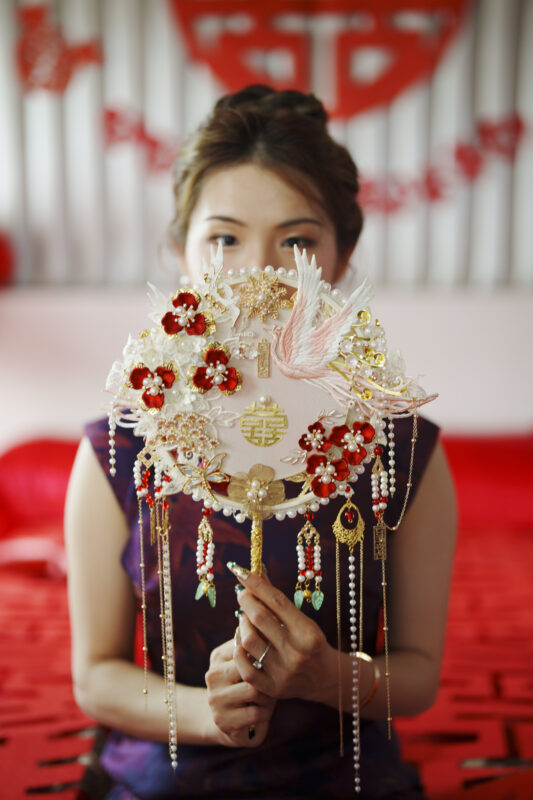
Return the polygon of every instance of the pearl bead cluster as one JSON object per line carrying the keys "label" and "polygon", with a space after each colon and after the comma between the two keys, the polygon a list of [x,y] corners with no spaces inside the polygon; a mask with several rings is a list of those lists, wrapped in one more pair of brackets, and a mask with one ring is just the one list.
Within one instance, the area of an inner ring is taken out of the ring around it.
{"label": "pearl bead cluster", "polygon": [[200,579],[206,577],[212,580],[214,575],[213,565],[214,551],[214,545],[213,541],[205,541],[202,537],[198,537],[196,558],[197,564],[197,574]]}
{"label": "pearl bead cluster", "polygon": [[371,485],[372,507],[375,517],[378,519],[383,516],[383,513],[387,507],[387,501],[389,493],[388,488],[388,477],[386,469],[380,469],[371,473]]}
{"label": "pearl bead cluster", "polygon": [[315,450],[319,450],[323,443],[325,438],[323,432],[315,429],[315,430],[307,432],[304,437],[305,442],[310,445],[311,449]]}
{"label": "pearl bead cluster", "polygon": [[352,550],[348,558],[349,566],[349,599],[350,611],[349,615],[350,623],[350,650],[352,661],[352,698],[353,752],[354,772],[355,792],[359,794],[361,790],[360,771],[360,727],[359,704],[359,661],[357,657],[358,642],[357,627],[357,605],[355,583],[355,557]]}
{"label": "pearl bead cluster", "polygon": [[193,306],[185,305],[181,305],[176,307],[173,315],[174,319],[174,322],[176,322],[183,328],[187,327],[188,323],[194,321],[194,320],[198,312]]}
{"label": "pearl bead cluster", "polygon": [[330,464],[321,464],[316,467],[315,471],[315,475],[320,476],[320,482],[327,484],[332,482],[334,480],[334,476],[336,469],[333,464],[329,463]]}
{"label": "pearl bead cluster", "polygon": [[304,548],[303,544],[298,543],[296,547],[298,566],[298,582],[311,581],[314,577],[316,585],[322,583],[321,560],[321,549],[319,544],[312,545],[308,544]]}
{"label": "pearl bead cluster", "polygon": [[258,479],[253,479],[249,484],[246,493],[247,498],[252,502],[260,502],[265,500],[267,496],[267,490],[264,485]]}
{"label": "pearl bead cluster", "polygon": [[144,378],[142,385],[142,389],[150,395],[155,396],[161,394],[162,390],[163,383],[163,379],[159,374],[154,373]]}
{"label": "pearl bead cluster", "polygon": [[169,750],[172,767],[175,771],[178,765],[177,756],[177,717],[175,695],[175,661],[172,616],[171,583],[170,555],[169,550],[168,534],[162,537],[162,562],[163,616],[162,614],[164,637],[164,656],[166,691],[166,699],[169,723]]}
{"label": "pearl bead cluster", "polygon": [[213,384],[218,385],[222,383],[226,378],[227,369],[227,365],[222,363],[217,360],[214,366],[212,364],[207,367],[205,372],[206,378],[213,378]]}
{"label": "pearl bead cluster", "polygon": [[389,467],[388,471],[389,473],[390,495],[394,496],[396,489],[395,462],[395,446],[394,423],[392,419],[390,419],[388,425],[388,435],[389,443],[388,450],[389,456],[388,461]]}
{"label": "pearl bead cluster", "polygon": [[363,435],[359,432],[354,434],[351,430],[344,435],[343,440],[349,452],[359,452],[360,446],[364,444],[364,439]]}

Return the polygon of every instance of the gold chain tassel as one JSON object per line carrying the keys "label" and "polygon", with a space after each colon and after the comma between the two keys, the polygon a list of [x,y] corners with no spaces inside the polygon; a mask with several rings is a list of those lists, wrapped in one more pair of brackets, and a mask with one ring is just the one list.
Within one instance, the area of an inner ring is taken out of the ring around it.
{"label": "gold chain tassel", "polygon": [[143,693],[145,697],[145,713],[147,709],[146,703],[148,691],[147,685],[148,663],[147,629],[146,616],[146,610],[147,606],[146,601],[145,574],[144,545],[144,532],[142,508],[142,498],[138,497],[138,518],[140,551],[140,562],[141,586],[141,602],[142,624],[142,641],[143,663]]}
{"label": "gold chain tassel", "polygon": [[166,697],[169,723],[169,750],[172,768],[176,769],[178,764],[177,759],[177,718],[175,688],[175,659],[172,610],[171,567],[169,537],[168,510],[166,506],[167,501],[157,501],[156,505],[160,507],[160,512],[157,516],[156,530],[161,543],[162,589],[164,608],[165,670]]}

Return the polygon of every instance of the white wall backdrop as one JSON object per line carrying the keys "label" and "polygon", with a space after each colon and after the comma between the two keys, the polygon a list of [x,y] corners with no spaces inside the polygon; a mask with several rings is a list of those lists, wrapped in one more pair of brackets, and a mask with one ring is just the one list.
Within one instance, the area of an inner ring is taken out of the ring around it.
{"label": "white wall backdrop", "polygon": [[[192,59],[168,0],[58,0],[41,3],[48,20],[48,60],[38,61],[39,43],[33,42],[34,79],[43,81],[72,45],[94,42],[102,47],[102,60],[74,69],[64,91],[27,87],[15,65],[23,35],[20,14],[36,3],[1,0],[0,11],[0,235],[12,241],[17,256],[13,284],[0,290],[0,449],[36,435],[78,436],[84,421],[99,414],[107,399],[102,391],[109,365],[118,357],[129,333],[143,329],[146,318],[145,285],[147,278],[162,288],[176,283],[171,265],[161,265],[157,249],[173,213],[170,164],[181,143],[225,89],[206,63]],[[530,354],[533,326],[533,0],[480,0],[469,4],[465,18],[430,78],[415,83],[384,105],[332,122],[332,132],[352,150],[361,172],[366,225],[354,262],[378,287],[372,309],[383,322],[391,343],[403,350],[410,371],[424,375],[423,385],[441,395],[427,413],[448,431],[517,432],[533,428],[533,373]],[[364,13],[279,16],[278,28],[307,31],[311,40],[313,88],[333,104],[335,95],[333,61],[339,31],[364,23]],[[214,43],[225,25],[245,36],[246,14],[235,20],[207,13],[197,21],[197,34]],[[262,82],[295,68],[282,49],[267,58],[252,52]],[[211,8],[212,0],[183,0],[182,7]],[[425,22],[414,13],[401,21],[414,29]],[[353,2],[353,8],[381,6],[390,0]],[[375,51],[362,65],[371,71],[380,68]],[[427,0],[428,7],[458,4],[458,0]],[[249,0],[246,9],[263,6]]]}
{"label": "white wall backdrop", "polygon": [[[172,215],[171,170],[154,168],[153,159],[165,162],[225,89],[206,64],[190,59],[184,35],[167,0],[58,0],[42,4],[50,12],[49,23],[68,45],[95,40],[102,48],[103,60],[74,70],[64,93],[26,86],[14,66],[22,28],[20,14],[29,3],[4,0],[0,5],[0,229],[12,238],[17,255],[16,282],[62,284],[137,283],[145,280],[168,281],[159,263],[157,246]],[[350,148],[362,172],[367,223],[355,261],[375,283],[392,286],[495,287],[533,287],[533,91],[533,0],[479,0],[467,6],[466,16],[430,78],[411,85],[388,104],[332,123],[333,132]],[[299,30],[310,37],[312,89],[333,91],[331,77],[336,38],[345,26],[360,24],[360,15],[331,10],[310,15],[283,14],[283,2],[273,23],[279,30]],[[258,81],[292,72],[290,59],[280,48],[262,62],[254,50]],[[197,12],[195,32],[214,43],[224,26],[225,4],[218,3],[219,14]],[[414,31],[444,18],[404,13],[400,25]],[[464,176],[465,164],[456,157],[460,146],[469,158],[483,158],[477,177]],[[108,143],[104,129],[104,114],[115,113],[121,142]],[[244,13],[226,23],[245,37],[254,21]],[[402,200],[396,210],[383,211],[395,195]],[[522,126],[513,147],[512,119]],[[427,8],[458,4],[431,0]],[[241,5],[245,10],[262,5],[250,1]],[[47,54],[38,68],[51,68]],[[194,7],[194,0],[184,0],[183,7]],[[196,0],[196,8],[214,5]],[[353,3],[354,12],[366,3]]]}

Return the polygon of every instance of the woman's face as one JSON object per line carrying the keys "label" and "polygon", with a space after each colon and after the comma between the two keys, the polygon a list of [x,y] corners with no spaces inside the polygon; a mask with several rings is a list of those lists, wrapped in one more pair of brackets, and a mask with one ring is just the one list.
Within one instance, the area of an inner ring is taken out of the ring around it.
{"label": "woman's face", "polygon": [[193,281],[198,281],[202,273],[202,257],[209,261],[211,246],[223,242],[224,270],[267,266],[295,268],[293,250],[294,245],[307,250],[309,261],[314,253],[324,280],[331,283],[341,275],[346,263],[340,262],[333,225],[322,208],[272,171],[251,163],[218,169],[206,178],[197,203],[192,212],[183,254],[186,268]]}

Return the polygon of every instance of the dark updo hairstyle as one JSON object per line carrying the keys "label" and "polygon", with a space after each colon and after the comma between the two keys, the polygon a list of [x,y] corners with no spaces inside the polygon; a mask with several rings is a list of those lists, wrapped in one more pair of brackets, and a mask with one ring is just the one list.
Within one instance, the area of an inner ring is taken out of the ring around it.
{"label": "dark updo hairstyle", "polygon": [[348,258],[358,239],[363,223],[362,212],[356,200],[359,186],[357,169],[347,149],[333,140],[327,129],[327,114],[322,104],[314,95],[292,90],[279,92],[265,85],[251,85],[235,93],[221,97],[208,118],[187,141],[177,162],[174,192],[176,214],[169,233],[177,243],[185,244],[190,217],[198,199],[205,178],[214,170],[244,163],[253,163],[276,172],[281,178],[320,204],[334,225],[340,259]]}

